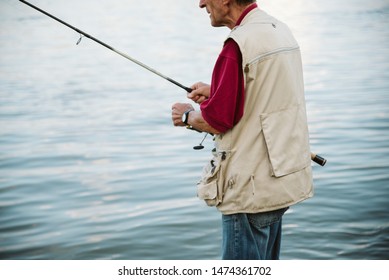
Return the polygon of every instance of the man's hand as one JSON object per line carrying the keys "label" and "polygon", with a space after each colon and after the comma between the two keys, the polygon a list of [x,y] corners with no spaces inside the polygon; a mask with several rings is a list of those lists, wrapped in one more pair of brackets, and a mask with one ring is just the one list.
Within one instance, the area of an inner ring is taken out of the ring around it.
{"label": "man's hand", "polygon": [[194,109],[192,105],[187,103],[175,103],[172,107],[172,119],[174,126],[186,126],[182,121],[182,115],[187,111],[191,109],[195,110]]}
{"label": "man's hand", "polygon": [[200,82],[193,84],[192,87],[193,91],[187,94],[187,97],[196,103],[200,104],[205,100],[209,98],[210,92],[210,85]]}

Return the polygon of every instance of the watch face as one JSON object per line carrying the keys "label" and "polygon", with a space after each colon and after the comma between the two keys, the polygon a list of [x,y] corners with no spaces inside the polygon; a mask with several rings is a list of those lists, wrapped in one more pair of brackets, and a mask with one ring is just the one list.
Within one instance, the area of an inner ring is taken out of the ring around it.
{"label": "watch face", "polygon": [[182,116],[182,122],[186,124],[187,119],[187,115],[185,112]]}

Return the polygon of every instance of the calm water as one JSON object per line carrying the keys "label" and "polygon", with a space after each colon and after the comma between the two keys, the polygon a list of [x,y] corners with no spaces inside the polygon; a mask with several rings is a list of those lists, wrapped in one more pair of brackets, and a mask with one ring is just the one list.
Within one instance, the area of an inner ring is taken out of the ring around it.
{"label": "calm water", "polygon": [[[78,34],[17,1],[0,0],[0,259],[220,259],[220,214],[196,198],[195,184],[212,147],[212,139],[205,140],[206,149],[199,152],[191,148],[202,140],[202,135],[171,126],[170,109],[173,102],[186,100],[182,90],[85,38],[77,47]],[[284,219],[283,259],[389,259],[389,2],[385,0],[353,0],[307,1],[268,0],[259,2],[264,9],[288,23],[300,43],[303,53],[307,101],[312,150],[326,157],[329,163],[324,167],[314,166],[315,197],[289,210]],[[167,0],[139,2],[134,0],[64,1],[34,0],[35,4],[109,44],[188,86],[197,81],[209,82],[213,65],[228,30],[211,28],[205,11],[198,9],[198,1]]]}

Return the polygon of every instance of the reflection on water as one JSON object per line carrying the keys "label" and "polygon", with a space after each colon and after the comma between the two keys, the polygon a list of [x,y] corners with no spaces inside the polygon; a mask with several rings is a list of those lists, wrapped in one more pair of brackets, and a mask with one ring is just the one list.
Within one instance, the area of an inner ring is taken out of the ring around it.
{"label": "reflection on water", "polygon": [[[208,159],[212,145],[212,139],[206,139],[206,149],[198,153],[191,148],[203,139],[200,134],[173,127],[170,122],[170,105],[177,101],[185,101],[185,94],[182,90],[85,38],[76,46],[79,35],[18,2],[5,0],[0,3],[0,213],[0,259],[218,259],[220,254],[220,214],[196,198],[195,185],[204,162]],[[389,187],[389,111],[389,41],[388,21],[389,7],[387,1],[372,0],[368,3],[358,0],[324,1],[274,1],[259,1],[263,8],[288,23],[299,41],[303,52],[308,112],[312,150],[328,158],[326,167],[314,166],[315,197],[289,210],[284,221],[283,259],[388,259],[389,223],[387,216]],[[188,86],[199,80],[209,82],[213,64],[228,29],[211,29],[206,12],[197,8],[197,1],[169,0],[138,5],[133,1],[85,1],[42,1],[35,3],[85,31]]]}

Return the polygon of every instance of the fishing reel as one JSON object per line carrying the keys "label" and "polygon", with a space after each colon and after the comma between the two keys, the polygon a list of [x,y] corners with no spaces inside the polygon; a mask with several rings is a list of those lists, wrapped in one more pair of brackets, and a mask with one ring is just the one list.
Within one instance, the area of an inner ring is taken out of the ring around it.
{"label": "fishing reel", "polygon": [[208,135],[210,133],[206,133],[202,140],[199,144],[199,145],[194,146],[193,149],[196,150],[200,150],[204,149],[203,143]]}
{"label": "fishing reel", "polygon": [[[200,150],[204,149],[203,143],[208,135],[209,133],[207,132],[199,144],[199,145],[194,146],[193,149],[196,150]],[[187,129],[196,131],[200,133],[204,133],[201,131],[196,129],[192,126],[191,125],[187,125],[186,127]]]}

